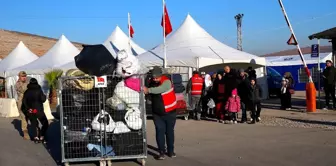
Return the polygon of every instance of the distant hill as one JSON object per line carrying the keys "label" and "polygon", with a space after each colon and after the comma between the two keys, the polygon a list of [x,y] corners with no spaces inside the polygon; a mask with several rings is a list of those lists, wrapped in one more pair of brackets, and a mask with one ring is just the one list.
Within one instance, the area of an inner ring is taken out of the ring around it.
{"label": "distant hill", "polygon": [[[290,50],[286,50],[278,52],[268,54],[264,55],[261,56],[263,57],[280,56],[293,55],[298,55],[298,53],[297,49],[288,49]],[[320,46],[320,53],[322,53],[331,52],[332,50],[332,46]],[[311,52],[311,47],[303,47],[305,48],[301,48],[301,49],[304,55],[305,54],[310,54]]]}
{"label": "distant hill", "polygon": [[[17,45],[21,40],[33,53],[34,53],[39,56],[41,56],[47,52],[57,41],[58,39],[51,38],[32,34],[13,31],[5,30],[0,29],[0,58],[2,59],[6,57]],[[83,44],[75,42],[72,42],[77,48],[81,50]]]}

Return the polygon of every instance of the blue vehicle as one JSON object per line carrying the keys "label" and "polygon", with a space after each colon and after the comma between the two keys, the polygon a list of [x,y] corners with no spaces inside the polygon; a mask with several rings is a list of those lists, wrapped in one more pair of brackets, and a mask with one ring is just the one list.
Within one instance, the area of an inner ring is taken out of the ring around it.
{"label": "blue vehicle", "polygon": [[267,73],[268,89],[270,97],[274,96],[278,97],[280,94],[281,84],[282,78],[283,76],[278,72],[274,69],[270,67],[266,67]]}

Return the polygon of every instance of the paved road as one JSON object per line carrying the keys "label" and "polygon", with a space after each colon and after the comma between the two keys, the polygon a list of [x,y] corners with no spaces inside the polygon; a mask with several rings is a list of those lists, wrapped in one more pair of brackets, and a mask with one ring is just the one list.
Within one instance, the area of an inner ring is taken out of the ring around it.
{"label": "paved road", "polygon": [[[336,146],[336,132],[317,129],[301,129],[277,127],[266,127],[259,124],[255,125],[242,124],[234,125],[228,125],[205,121],[197,122],[192,120],[188,121],[179,120],[177,123],[176,134],[176,150],[178,158],[161,161],[156,161],[149,155],[147,161],[147,165],[151,166],[158,165],[164,166],[179,165],[184,166],[188,165],[197,166],[211,165],[242,166],[248,165],[249,166],[284,166],[298,165],[313,166],[336,166],[336,160],[335,156]],[[55,166],[59,158],[59,133],[58,122],[52,125],[48,134],[53,136],[46,149],[43,145],[37,145],[29,141],[25,141],[19,136],[17,131],[12,123],[12,119],[0,119],[0,142],[1,146],[0,153],[0,166],[14,166],[18,165],[35,166]],[[153,127],[152,121],[148,121],[148,144],[155,146]],[[135,166],[139,164],[132,161],[114,163],[117,166]],[[96,165],[91,163],[77,165],[80,166],[91,166]]]}

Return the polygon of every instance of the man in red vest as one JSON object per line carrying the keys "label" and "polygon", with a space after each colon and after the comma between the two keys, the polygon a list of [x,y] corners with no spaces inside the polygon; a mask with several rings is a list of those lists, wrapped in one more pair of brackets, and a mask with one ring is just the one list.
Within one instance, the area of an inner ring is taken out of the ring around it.
{"label": "man in red vest", "polygon": [[143,90],[145,94],[150,94],[152,101],[152,108],[154,124],[156,129],[156,137],[158,148],[160,153],[157,159],[162,160],[165,158],[165,138],[167,138],[167,146],[168,156],[173,158],[177,156],[174,152],[174,129],[176,121],[176,97],[173,86],[171,80],[167,76],[163,75],[162,69],[158,67],[154,67],[152,71],[153,81],[157,82],[158,86],[150,88],[144,87]]}
{"label": "man in red vest", "polygon": [[204,80],[199,74],[198,71],[194,71],[193,74],[193,75],[190,79],[187,86],[187,93],[190,95],[191,99],[191,104],[190,104],[193,115],[197,120],[200,120],[201,116],[201,111],[200,101],[202,93],[203,88]]}

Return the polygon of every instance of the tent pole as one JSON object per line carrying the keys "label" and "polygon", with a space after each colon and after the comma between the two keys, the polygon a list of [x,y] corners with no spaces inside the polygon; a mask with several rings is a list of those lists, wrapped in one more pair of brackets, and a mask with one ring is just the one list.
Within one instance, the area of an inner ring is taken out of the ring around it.
{"label": "tent pole", "polygon": [[321,69],[320,62],[321,64],[320,59],[320,39],[317,40],[318,48],[318,90],[319,88],[318,95],[319,99],[318,100],[318,105],[320,109],[321,107],[321,91],[320,93],[321,89],[321,80],[320,82],[321,76]]}
{"label": "tent pole", "polygon": [[131,43],[131,35],[130,32],[131,34],[130,29],[131,25],[130,24],[130,13],[128,13],[128,42],[130,51],[132,52]]}
{"label": "tent pole", "polygon": [[164,43],[163,48],[164,46],[164,66],[163,64],[164,68],[167,68],[167,62],[166,47],[166,42],[165,27],[165,0],[163,0],[163,19],[162,17],[163,21],[163,29]]}

